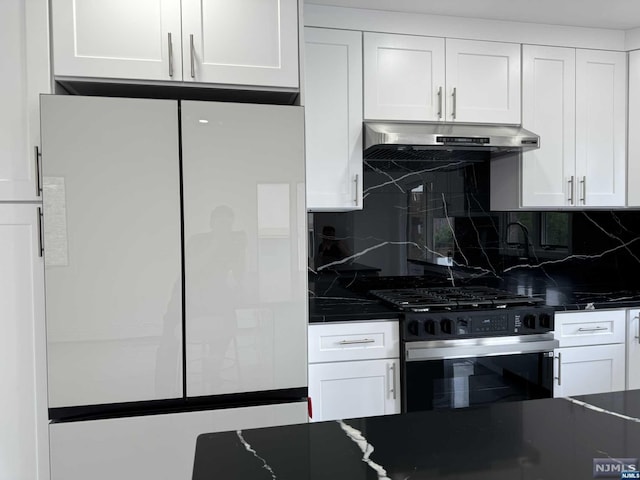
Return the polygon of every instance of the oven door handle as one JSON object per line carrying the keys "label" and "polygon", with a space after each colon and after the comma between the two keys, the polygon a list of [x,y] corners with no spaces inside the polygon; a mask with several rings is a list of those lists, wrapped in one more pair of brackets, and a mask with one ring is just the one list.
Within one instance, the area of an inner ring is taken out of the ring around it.
{"label": "oven door handle", "polygon": [[550,352],[559,347],[559,342],[548,335],[542,334],[517,337],[500,337],[437,341],[405,342],[405,361],[410,362],[414,361],[435,360],[504,355],[513,355],[531,353]]}

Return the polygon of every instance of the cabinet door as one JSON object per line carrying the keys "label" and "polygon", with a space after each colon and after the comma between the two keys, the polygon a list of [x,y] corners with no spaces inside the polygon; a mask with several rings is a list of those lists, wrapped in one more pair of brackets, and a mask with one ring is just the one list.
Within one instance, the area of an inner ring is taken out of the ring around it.
{"label": "cabinet door", "polygon": [[180,182],[178,143],[178,105],[175,101],[71,96],[42,96],[43,178],[49,404],[51,408],[182,397],[182,376]]}
{"label": "cabinet door", "polygon": [[0,350],[2,354],[0,365],[0,377],[3,393],[0,397],[0,457],[0,479],[46,479],[48,475],[48,458],[45,338],[44,315],[44,264],[40,249],[39,206],[26,204],[14,205],[0,205],[0,300]]}
{"label": "cabinet door", "polygon": [[73,0],[52,0],[53,66],[55,76],[73,76],[130,79],[165,80],[181,80],[182,76],[180,57],[181,25],[180,0],[95,0],[91,1]]}
{"label": "cabinet door", "polygon": [[617,391],[624,390],[625,386],[625,344],[614,344],[612,345],[598,345],[592,346],[560,348],[555,351],[556,361],[554,371],[554,397],[561,397]]}
{"label": "cabinet door", "polygon": [[444,119],[444,38],[369,33],[364,33],[364,118],[369,120],[435,121]]}
{"label": "cabinet door", "polygon": [[577,50],[576,55],[576,172],[578,205],[597,206],[625,206],[626,177],[626,52]]}
{"label": "cabinet door", "polygon": [[297,0],[182,0],[182,37],[183,79],[189,81],[223,84],[298,88],[298,15]]}
{"label": "cabinet door", "polygon": [[2,57],[3,67],[0,79],[0,103],[2,110],[0,117],[0,201],[10,201],[39,200],[41,195],[35,150],[40,141],[39,134],[39,117],[38,102],[40,93],[49,93],[48,33],[47,6],[46,1],[34,2],[26,2],[22,0],[1,0],[0,5],[0,53]]}
{"label": "cabinet door", "polygon": [[448,39],[446,45],[447,121],[517,124],[521,124],[521,75],[520,44]]}
{"label": "cabinet door", "polygon": [[182,141],[185,255],[185,312],[187,375],[187,396],[197,396],[294,388],[307,386],[307,270],[304,168],[303,108],[284,106],[183,101],[182,106]]}
{"label": "cabinet door", "polygon": [[523,99],[522,126],[540,135],[543,140],[539,149],[523,153],[522,162],[522,207],[543,207],[572,205],[576,203],[574,194],[575,178],[575,50],[568,48],[544,47],[524,45],[523,50],[523,64],[522,95]]}
{"label": "cabinet door", "polygon": [[307,204],[308,210],[321,211],[357,210],[362,208],[362,41],[360,32],[338,31],[323,29],[305,28],[305,118],[306,152]]}
{"label": "cabinet door", "polygon": [[629,90],[628,121],[628,132],[630,133],[628,139],[628,150],[627,206],[632,207],[636,207],[640,206],[640,189],[637,187],[640,181],[640,136],[632,132],[640,132],[640,50],[629,52],[629,81],[628,86]]}
{"label": "cabinet door", "polygon": [[383,359],[349,362],[323,363],[309,365],[309,395],[312,399],[313,413],[312,422],[400,413],[400,402],[399,361],[395,359]]}
{"label": "cabinet door", "polygon": [[171,480],[192,478],[197,437],[201,434],[229,431],[257,428],[300,423],[305,423],[307,419],[307,402],[218,410],[64,423],[50,424],[51,452],[51,480],[73,480],[154,479]]}
{"label": "cabinet door", "polygon": [[630,390],[635,389],[640,389],[640,310],[628,310],[627,329],[627,353],[626,364],[627,368],[626,389]]}

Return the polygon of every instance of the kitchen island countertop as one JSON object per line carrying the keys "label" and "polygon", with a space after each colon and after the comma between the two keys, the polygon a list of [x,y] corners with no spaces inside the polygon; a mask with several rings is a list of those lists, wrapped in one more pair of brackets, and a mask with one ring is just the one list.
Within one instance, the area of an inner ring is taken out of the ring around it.
{"label": "kitchen island countertop", "polygon": [[401,480],[440,479],[473,480],[530,479],[593,479],[594,459],[640,458],[640,390],[568,398],[558,398],[496,404],[488,406],[458,410],[415,412],[406,414],[199,435],[196,446],[193,479],[230,478],[241,480],[277,479],[282,480],[357,480],[380,479]]}

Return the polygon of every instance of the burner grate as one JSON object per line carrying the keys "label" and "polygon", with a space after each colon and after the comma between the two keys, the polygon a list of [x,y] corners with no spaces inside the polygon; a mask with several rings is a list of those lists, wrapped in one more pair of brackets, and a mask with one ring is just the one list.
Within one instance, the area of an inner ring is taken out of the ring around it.
{"label": "burner grate", "polygon": [[386,303],[404,311],[420,312],[453,310],[460,309],[489,309],[506,308],[518,306],[529,306],[544,303],[544,299],[516,294],[488,287],[436,287],[432,288],[391,289],[379,290],[373,290],[369,292]]}

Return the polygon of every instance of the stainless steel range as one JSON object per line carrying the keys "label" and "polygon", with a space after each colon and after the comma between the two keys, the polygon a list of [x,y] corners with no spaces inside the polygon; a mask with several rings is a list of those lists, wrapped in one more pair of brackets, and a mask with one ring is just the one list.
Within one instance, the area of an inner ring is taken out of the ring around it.
{"label": "stainless steel range", "polygon": [[401,319],[403,411],[466,407],[498,402],[549,397],[553,396],[553,350],[559,346],[553,335],[554,309],[544,306],[544,300],[486,287],[439,287],[383,290],[372,290],[370,293],[403,312]]}

